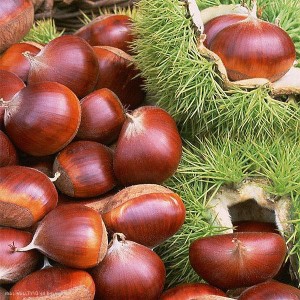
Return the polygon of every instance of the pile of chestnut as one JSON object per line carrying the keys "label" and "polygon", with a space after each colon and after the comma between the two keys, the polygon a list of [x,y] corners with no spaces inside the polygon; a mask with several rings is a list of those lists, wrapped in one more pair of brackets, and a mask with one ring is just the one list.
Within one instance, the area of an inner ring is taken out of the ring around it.
{"label": "pile of chestnut", "polygon": [[74,34],[61,36],[44,45],[23,42],[12,44],[0,57],[0,212],[0,298],[5,295],[12,299],[95,299],[146,299],[158,299],[164,288],[166,273],[163,261],[152,249],[177,232],[185,221],[185,207],[180,196],[161,184],[175,173],[181,158],[182,142],[175,121],[166,111],[155,106],[145,104],[145,92],[142,79],[134,63],[128,46],[132,38],[130,18],[124,15],[107,15],[98,18]]}
{"label": "pile of chestnut", "polygon": [[17,43],[9,47],[0,57],[0,249],[0,299],[132,299],[192,299],[212,295],[221,299],[226,296],[226,290],[259,284],[238,299],[263,299],[256,296],[262,290],[276,289],[299,296],[299,289],[271,280],[279,270],[286,256],[285,241],[278,233],[242,233],[205,238],[194,241],[190,248],[190,261],[193,268],[207,283],[185,284],[163,292],[166,275],[164,263],[152,249],[176,233],[185,221],[185,207],[180,195],[161,185],[176,172],[182,153],[182,142],[174,120],[167,112],[158,107],[144,104],[146,95],[143,85],[143,79],[134,63],[129,45],[133,38],[130,18],[123,15],[106,15],[96,19],[72,35],[64,35],[53,40],[46,45],[38,45],[34,43]]}

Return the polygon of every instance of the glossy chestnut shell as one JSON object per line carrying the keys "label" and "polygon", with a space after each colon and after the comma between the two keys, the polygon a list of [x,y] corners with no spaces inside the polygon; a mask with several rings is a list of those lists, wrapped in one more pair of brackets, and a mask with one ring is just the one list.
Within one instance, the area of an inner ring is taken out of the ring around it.
{"label": "glossy chestnut shell", "polygon": [[15,251],[18,252],[28,251],[32,249],[37,249],[49,258],[59,263],[69,267],[81,269],[86,269],[94,267],[102,260],[106,253],[107,249],[107,234],[105,226],[100,215],[95,210],[80,204],[67,204],[58,206],[45,216],[41,222],[39,222],[31,243],[24,247],[18,248],[16,247]]}
{"label": "glossy chestnut shell", "polygon": [[133,43],[134,37],[132,30],[133,23],[132,19],[128,16],[120,14],[107,14],[98,17],[94,19],[89,23],[78,30],[75,34],[76,35],[86,40],[90,45],[95,46],[109,46],[117,48],[129,53],[131,52],[130,43]]}
{"label": "glossy chestnut shell", "polygon": [[8,226],[16,228],[26,228],[31,226],[44,217],[48,213],[56,207],[58,199],[58,195],[55,187],[49,178],[44,174],[34,169],[23,166],[9,166],[0,168],[0,187],[1,191],[0,196],[0,225],[4,226]]}
{"label": "glossy chestnut shell", "polygon": [[11,46],[1,55],[0,60],[0,70],[6,70],[15,74],[23,81],[26,82],[27,80],[30,67],[29,60],[24,57],[23,52],[29,51],[33,55],[39,53],[42,47],[36,44],[24,42],[16,43]]}
{"label": "glossy chestnut shell", "polygon": [[131,113],[127,118],[123,126],[116,144],[116,148],[114,154],[114,171],[119,182],[124,186],[143,183],[153,183],[160,184],[174,174],[180,162],[182,151],[182,142],[174,119],[165,111],[159,107],[151,106],[142,106]]}
{"label": "glossy chestnut shell", "polygon": [[162,292],[165,280],[166,271],[163,262],[157,254],[148,248],[132,241],[125,240],[124,234],[118,241],[119,234],[115,234],[112,241],[109,246],[107,254],[101,263],[90,271],[95,282],[96,290],[96,299],[109,300],[129,299],[142,300],[146,297],[150,300],[156,300]]}
{"label": "glossy chestnut shell", "polygon": [[81,114],[81,110],[79,101],[75,94],[68,88],[63,85],[56,82],[42,82],[35,84],[31,84],[24,88],[11,99],[5,111],[4,122],[6,133],[15,145],[20,149],[26,153],[35,156],[46,156],[57,152],[63,148],[73,139],[77,132],[80,122]]}
{"label": "glossy chestnut shell", "polygon": [[217,288],[207,284],[201,283],[188,283],[184,284],[181,284],[167,290],[160,296],[159,300],[188,300],[197,299],[201,299],[202,296],[209,295],[215,295],[224,296],[225,298],[226,294],[223,291]]}
{"label": "glossy chestnut shell", "polygon": [[265,78],[272,82],[276,81],[284,75],[294,64],[296,57],[295,47],[293,41],[285,31],[276,25],[260,20],[251,16],[245,20],[238,22],[226,27],[217,34],[211,42],[210,49],[220,57],[227,71],[228,77],[233,81],[254,78]]}
{"label": "glossy chestnut shell", "polygon": [[81,121],[77,134],[77,138],[84,140],[89,140],[98,142],[107,145],[111,144],[117,140],[123,124],[126,118],[124,108],[116,94],[107,88],[102,88],[91,93],[85,97],[80,101],[82,114]]}
{"label": "glossy chestnut shell", "polygon": [[78,299],[93,300],[95,292],[95,285],[91,276],[86,271],[60,267],[52,267],[43,269],[30,274],[18,282],[12,287],[10,300],[19,300],[24,299],[24,295],[33,295],[40,300],[53,299]]}
{"label": "glossy chestnut shell", "polygon": [[286,255],[286,247],[285,240],[278,234],[266,232],[256,233],[258,232],[236,232],[238,233],[220,235],[202,238],[195,241],[190,245],[189,256],[191,265],[199,276],[212,285],[222,289],[231,289],[250,286],[265,281],[274,277],[278,272],[282,265]]}
{"label": "glossy chestnut shell", "polygon": [[[4,101],[8,101],[12,99],[15,94],[25,87],[25,85],[23,81],[15,74],[9,71],[5,70],[0,70],[0,98]],[[0,129],[4,131],[4,121],[5,107],[0,106]]]}
{"label": "glossy chestnut shell", "polygon": [[262,300],[260,299],[269,300],[296,300],[300,299],[300,290],[293,286],[279,282],[274,280],[270,280],[253,286],[247,289],[239,296],[238,300]]}
{"label": "glossy chestnut shell", "polygon": [[183,202],[179,195],[162,186],[147,184],[142,184],[125,188],[113,196],[110,200],[111,205],[116,204],[110,211],[101,214],[108,231],[115,232],[121,232],[130,240],[152,248],[160,244],[173,235],[180,229],[185,219],[185,207]]}
{"label": "glossy chestnut shell", "polygon": [[116,184],[116,182],[113,171],[112,151],[107,147],[99,143],[91,141],[76,141],[71,143],[58,154],[54,162],[53,169],[54,173],[59,171],[60,175],[55,182],[56,187],[63,193],[72,197],[91,197],[103,194],[112,189]]}
{"label": "glossy chestnut shell", "polygon": [[34,250],[22,253],[13,252],[10,246],[8,246],[13,244],[14,246],[19,247],[26,246],[30,242],[32,238],[32,234],[28,232],[15,229],[11,228],[0,228],[0,284],[11,284],[16,282],[23,278],[30,273],[36,270],[41,262],[41,256],[38,251]]}
{"label": "glossy chestnut shell", "polygon": [[51,81],[60,83],[66,86],[76,94],[78,98],[82,98],[94,90],[99,74],[99,70],[96,56],[91,46],[86,41],[79,37],[71,35],[64,35],[54,39],[47,44],[37,55],[33,56],[29,53],[25,55],[29,60],[31,65],[28,77],[28,83],[31,84],[46,81]]}

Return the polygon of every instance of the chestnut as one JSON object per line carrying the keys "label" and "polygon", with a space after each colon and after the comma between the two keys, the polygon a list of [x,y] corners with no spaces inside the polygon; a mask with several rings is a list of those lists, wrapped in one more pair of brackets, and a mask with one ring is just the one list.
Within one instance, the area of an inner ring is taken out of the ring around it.
{"label": "chestnut", "polygon": [[224,296],[225,298],[226,294],[223,291],[217,288],[207,284],[203,283],[184,283],[186,284],[181,284],[167,290],[160,296],[159,300],[183,300],[202,299],[203,296],[208,295],[215,295]]}
{"label": "chestnut", "polygon": [[280,234],[277,228],[275,223],[260,221],[244,220],[246,221],[241,221],[233,222],[234,230],[234,231],[243,232],[271,232]]}
{"label": "chestnut", "polygon": [[1,191],[0,198],[0,225],[13,227],[16,228],[26,228],[31,226],[41,219],[57,205],[58,197],[57,192],[54,185],[48,177],[40,171],[24,166],[8,166],[0,168],[0,187]]}
{"label": "chestnut", "polygon": [[85,97],[80,101],[82,114],[81,117],[81,121],[76,138],[83,140],[92,140],[107,145],[109,145],[116,141],[118,137],[126,117],[124,109],[117,95],[107,88],[102,88],[91,93]]}
{"label": "chestnut", "polygon": [[0,167],[2,167],[12,165],[16,165],[18,162],[18,155],[16,150],[15,147],[7,136],[4,132],[0,130]]}
{"label": "chestnut", "polygon": [[109,46],[121,49],[125,52],[130,53],[131,51],[130,44],[134,41],[134,36],[132,30],[133,20],[129,16],[120,14],[107,14],[98,17],[94,19],[89,23],[84,26],[74,33],[76,35],[86,40],[90,45],[95,46]]}
{"label": "chestnut", "polygon": [[262,300],[260,299],[269,300],[300,300],[300,290],[293,286],[286,284],[274,280],[270,280],[265,282],[258,284],[248,288],[242,292],[238,299],[241,300]]}
{"label": "chestnut", "polygon": [[34,8],[31,0],[5,0],[5,4],[0,5],[0,30],[1,34],[0,41],[0,53],[7,49],[11,45],[21,40],[29,31],[33,24],[34,20]]}
{"label": "chestnut", "polygon": [[180,196],[169,189],[155,184],[142,184],[128,187],[122,190],[111,197],[109,202],[111,207],[110,210],[101,214],[108,231],[115,232],[121,232],[130,240],[152,248],[160,244],[173,235],[180,229],[185,219],[185,207]]}
{"label": "chestnut", "polygon": [[31,84],[46,81],[51,81],[60,83],[66,86],[76,94],[79,99],[85,96],[93,90],[97,81],[99,73],[99,69],[96,56],[91,46],[86,41],[79,37],[71,35],[63,35],[52,40],[36,55],[26,52],[25,55],[31,64],[28,77],[28,83]]}
{"label": "chestnut", "polygon": [[[2,101],[8,101],[12,99],[15,94],[25,87],[24,83],[18,76],[13,73],[9,71],[4,70],[0,70],[0,99],[2,99]],[[4,107],[0,106],[0,129],[3,130],[4,128],[4,123],[5,105]]]}
{"label": "chestnut", "polygon": [[44,156],[56,153],[67,145],[73,139],[77,132],[80,123],[81,111],[79,100],[71,90],[65,86],[56,82],[41,82],[34,84],[30,84],[18,92],[10,101],[6,101],[2,104],[6,107],[5,111],[4,122],[6,133],[12,141],[19,149],[28,154],[35,156]]}
{"label": "chestnut", "polygon": [[14,247],[14,252],[22,252],[34,249],[38,250],[51,259],[59,263],[69,267],[83,269],[94,267],[102,260],[106,253],[108,240],[105,226],[100,215],[95,210],[80,204],[68,204],[58,206],[45,216],[39,223],[33,237],[32,241],[24,247]]}
{"label": "chestnut", "polygon": [[53,167],[53,173],[58,172],[61,174],[55,182],[56,187],[63,193],[72,197],[91,197],[103,194],[111,190],[115,186],[116,182],[113,172],[113,159],[111,150],[107,147],[99,143],[91,141],[74,141],[66,147],[56,156]]}
{"label": "chestnut", "polygon": [[166,273],[163,262],[157,254],[148,248],[139,244],[125,239],[123,234],[115,233],[108,249],[107,254],[101,263],[90,271],[95,282],[96,290],[96,299],[107,300],[132,299],[136,300],[141,299],[155,300],[159,298],[164,286]]}
{"label": "chestnut", "polygon": [[222,289],[232,289],[241,287],[245,287],[260,283],[272,278],[277,274],[283,263],[285,258],[287,249],[285,241],[279,234],[267,232],[238,232],[231,234],[219,235],[201,238],[196,240],[190,245],[189,254],[190,263],[198,275],[210,284]]}
{"label": "chestnut", "polygon": [[32,273],[27,276],[15,284],[11,289],[10,294],[10,300],[22,300],[35,298],[40,300],[55,299],[76,299],[93,300],[95,292],[95,285],[90,274],[85,271],[68,268],[58,267],[50,267]]}
{"label": "chestnut", "polygon": [[222,61],[227,71],[228,78],[233,81],[255,78],[265,78],[271,82],[275,82],[288,72],[295,62],[296,56],[296,52],[294,43],[290,36],[280,27],[272,23],[261,20],[253,12],[248,15],[246,19],[230,25],[219,31],[210,42],[210,50],[217,54]]}
{"label": "chestnut", "polygon": [[27,42],[22,42],[20,43],[16,43],[11,46],[4,52],[0,58],[0,69],[9,71],[17,75],[22,81],[27,82],[28,75],[30,67],[29,61],[24,57],[23,52],[29,51],[33,55],[39,53],[42,48],[40,45]]}
{"label": "chestnut", "polygon": [[116,144],[116,148],[114,154],[114,171],[117,178],[121,184],[125,186],[130,185],[144,183],[153,183],[160,184],[166,180],[175,173],[180,162],[182,151],[182,141],[175,122],[171,115],[161,108],[153,106],[143,106],[134,110],[131,114],[127,114],[127,118],[123,126]]}
{"label": "chestnut", "polygon": [[146,94],[144,87],[144,79],[141,77],[140,72],[134,64],[132,56],[117,48],[108,46],[94,46],[93,48],[98,60],[99,70],[99,77],[95,89],[106,88],[111,89],[118,97],[125,108],[133,109],[139,106],[145,100]]}
{"label": "chestnut", "polygon": [[27,245],[31,241],[32,237],[31,233],[11,228],[0,228],[0,284],[10,284],[14,283],[18,281],[30,273],[34,271],[38,268],[41,261],[41,256],[38,251],[34,250],[23,253],[17,253],[12,251],[11,247],[15,246],[20,247]]}

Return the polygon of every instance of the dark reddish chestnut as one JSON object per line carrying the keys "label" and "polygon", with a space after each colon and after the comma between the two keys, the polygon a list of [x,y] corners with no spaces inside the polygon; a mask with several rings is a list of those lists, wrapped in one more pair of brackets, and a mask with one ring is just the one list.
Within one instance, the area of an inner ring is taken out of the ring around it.
{"label": "dark reddish chestnut", "polygon": [[117,178],[121,184],[126,185],[145,183],[155,183],[160,184],[174,174],[180,162],[182,151],[182,142],[174,120],[166,111],[160,108],[152,106],[144,106],[133,111],[131,115],[128,114],[117,142],[114,157],[114,170]]}
{"label": "dark reddish chestnut", "polygon": [[29,84],[45,81],[52,81],[60,83],[68,87],[80,98],[84,97],[93,90],[98,79],[99,69],[96,56],[91,46],[84,40],[76,36],[64,35],[50,41],[38,54],[34,56],[27,52],[25,55],[29,60],[31,65],[28,77]]}
{"label": "dark reddish chestnut", "polygon": [[222,289],[231,289],[250,286],[267,280],[274,277],[278,272],[286,256],[286,247],[285,240],[278,234],[266,232],[257,233],[253,232],[236,232],[238,233],[220,235],[201,238],[193,242],[190,246],[189,254],[190,262],[192,266],[199,276],[212,285]]}
{"label": "dark reddish chestnut", "polygon": [[75,94],[68,88],[56,82],[43,82],[35,84],[31,84],[24,88],[19,92],[8,102],[2,103],[6,107],[4,120],[6,133],[16,146],[26,153],[35,156],[45,156],[55,153],[66,146],[73,138],[76,134],[80,123],[81,114],[81,110],[79,101]]}
{"label": "dark reddish chestnut", "polygon": [[[11,72],[4,70],[0,70],[0,98],[4,101],[8,101],[12,99],[15,94],[25,87],[24,83],[18,76]],[[4,107],[0,107],[0,129],[4,129],[4,115],[5,109]]]}
{"label": "dark reddish chestnut", "polygon": [[215,36],[210,45],[210,49],[220,57],[227,71],[229,79],[234,81],[252,78],[265,78],[272,82],[276,81],[284,75],[294,64],[296,57],[296,53],[294,43],[288,34],[281,28],[273,24],[260,20],[255,16],[249,15],[247,19],[238,22],[224,28]]}
{"label": "dark reddish chestnut", "polygon": [[248,220],[250,221],[243,221],[233,222],[233,224],[235,228],[234,230],[240,232],[268,232],[279,233],[278,228],[277,230],[276,224],[270,222],[256,221],[252,221]]}
{"label": "dark reddish chestnut", "polygon": [[27,246],[21,248],[17,247],[13,250],[19,252],[28,251],[33,249],[37,249],[51,259],[69,267],[84,269],[94,267],[102,260],[106,253],[107,249],[107,233],[101,217],[95,210],[80,204],[69,204],[67,205],[61,205],[57,207],[45,216],[39,223],[32,240]]}
{"label": "dark reddish chestnut", "polygon": [[17,253],[13,251],[9,245],[13,243],[14,244],[10,246],[22,247],[26,245],[31,241],[32,237],[31,233],[11,228],[0,228],[0,284],[9,284],[14,283],[18,281],[33,271],[37,269],[39,264],[41,261],[41,256],[38,251],[34,250],[24,253]]}
{"label": "dark reddish chestnut", "polygon": [[30,65],[29,60],[24,57],[23,52],[29,51],[33,56],[40,52],[42,46],[36,44],[25,42],[21,42],[23,43],[18,43],[14,44],[7,49],[0,58],[0,69],[9,71],[15,74],[22,80],[25,82],[27,81]]}
{"label": "dark reddish chestnut", "polygon": [[300,300],[300,290],[297,288],[290,285],[279,282],[274,280],[270,280],[256,285],[251,287],[247,289],[240,295],[239,300],[272,300]]}
{"label": "dark reddish chestnut", "polygon": [[126,117],[123,107],[117,95],[109,89],[103,88],[93,92],[85,97],[80,101],[82,114],[81,121],[76,138],[83,140],[92,140],[107,145],[109,145],[116,141],[118,137]]}
{"label": "dark reddish chestnut", "polygon": [[220,31],[226,27],[230,25],[238,22],[247,18],[247,15],[239,14],[228,14],[224,15],[218,16],[208,21],[204,26],[204,33],[206,34],[206,38],[204,42],[204,45],[209,48],[210,48],[211,42]]}
{"label": "dark reddish chestnut", "polygon": [[18,155],[14,146],[11,142],[7,136],[4,132],[0,130],[0,167],[2,167],[12,165],[16,165],[18,162]]}
{"label": "dark reddish chestnut", "polygon": [[118,48],[128,53],[131,53],[130,44],[133,41],[134,37],[132,30],[133,21],[129,16],[118,14],[111,14],[113,15],[106,14],[98,17],[94,19],[89,23],[78,30],[75,35],[79,36],[87,41],[90,45],[95,46],[109,46],[113,47]]}
{"label": "dark reddish chestnut", "polygon": [[34,20],[34,8],[31,0],[7,0],[1,1],[0,10],[0,30],[1,34],[0,39],[0,53],[5,50],[10,46],[15,43],[21,40],[29,31],[33,24]]}
{"label": "dark reddish chestnut", "polygon": [[112,151],[107,147],[99,143],[91,141],[77,141],[71,143],[58,154],[54,162],[53,171],[61,174],[55,182],[55,184],[60,191],[65,194],[72,197],[91,197],[106,193],[115,186],[116,182],[113,172]]}
{"label": "dark reddish chestnut", "polygon": [[22,166],[8,166],[0,168],[0,187],[1,191],[0,196],[0,225],[13,227],[16,228],[25,228],[31,226],[41,219],[57,205],[58,197],[55,187],[49,178],[41,172],[34,169]]}
{"label": "dark reddish chestnut", "polygon": [[182,300],[203,299],[200,297],[207,295],[215,295],[224,296],[225,298],[226,294],[223,291],[217,288],[207,284],[201,283],[185,283],[187,284],[182,284],[167,290],[161,295],[159,299],[162,300]]}
{"label": "dark reddish chestnut", "polygon": [[110,202],[114,207],[107,212],[102,213],[103,220],[108,230],[114,232],[121,232],[130,240],[152,248],[158,245],[176,233],[181,227],[185,219],[185,207],[179,195],[168,189],[162,186],[149,184],[142,184],[125,188],[110,198]]}
{"label": "dark reddish chestnut", "polygon": [[119,49],[107,46],[94,46],[93,48],[97,57],[99,65],[99,78],[95,89],[107,88],[113,91],[119,98],[123,105],[127,108],[133,109],[139,106],[145,99],[146,94],[143,87],[144,81],[140,75],[140,71],[136,67],[131,56]]}
{"label": "dark reddish chestnut", "polygon": [[90,271],[95,282],[96,290],[96,299],[111,300],[127,299],[144,300],[145,296],[149,300],[155,300],[159,298],[164,286],[166,271],[163,263],[159,256],[153,251],[146,247],[131,241],[125,240],[125,236],[121,234],[115,234],[112,241],[109,246],[107,254],[101,263]]}
{"label": "dark reddish chestnut", "polygon": [[11,300],[22,300],[35,298],[40,300],[59,299],[76,299],[93,300],[95,292],[95,285],[90,274],[85,271],[67,268],[57,267],[52,267],[43,269],[30,274],[15,284],[11,290]]}

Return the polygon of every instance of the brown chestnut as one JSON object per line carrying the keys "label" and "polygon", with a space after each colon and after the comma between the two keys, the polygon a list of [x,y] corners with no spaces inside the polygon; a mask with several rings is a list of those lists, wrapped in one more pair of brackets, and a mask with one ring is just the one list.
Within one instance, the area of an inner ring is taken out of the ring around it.
{"label": "brown chestnut", "polygon": [[107,249],[107,233],[101,217],[95,210],[80,204],[59,205],[45,216],[39,223],[32,240],[26,247],[15,247],[13,251],[20,252],[29,251],[33,249],[38,250],[51,259],[66,266],[82,269],[86,269],[96,266],[102,260],[106,253]]}
{"label": "brown chestnut", "polygon": [[30,273],[37,269],[41,260],[41,256],[39,252],[35,250],[29,251],[25,253],[16,253],[10,248],[14,246],[18,247],[22,247],[26,245],[31,241],[32,237],[31,233],[11,228],[0,228],[0,284],[9,284],[14,283],[18,281]]}
{"label": "brown chestnut", "polygon": [[107,14],[98,17],[94,19],[89,23],[78,30],[75,35],[79,36],[87,41],[90,45],[95,46],[109,46],[113,47],[118,48],[128,53],[132,52],[131,51],[130,44],[134,40],[134,36],[132,30],[133,21],[129,16],[120,14]]}
{"label": "brown chestnut", "polygon": [[181,284],[167,290],[160,296],[159,300],[183,300],[202,299],[203,296],[208,295],[215,295],[224,296],[225,298],[226,294],[223,291],[217,288],[207,284],[201,283],[184,283],[186,284]]}
{"label": "brown chestnut", "polygon": [[0,30],[1,34],[0,43],[0,53],[5,50],[10,46],[15,43],[21,40],[29,31],[33,24],[34,20],[34,8],[31,0],[5,0],[5,3],[0,4]]}
{"label": "brown chestnut", "polygon": [[91,197],[103,194],[109,191],[115,186],[116,182],[113,172],[112,152],[109,148],[99,143],[91,141],[76,141],[71,143],[58,154],[54,162],[53,169],[53,173],[58,172],[61,174],[55,182],[56,187],[63,193],[72,197]]}
{"label": "brown chestnut", "polygon": [[234,231],[243,232],[271,232],[280,234],[277,228],[275,223],[259,221],[245,220],[246,221],[241,221],[233,222],[234,230]]}
{"label": "brown chestnut", "polygon": [[30,227],[42,218],[57,205],[58,197],[55,187],[49,178],[41,172],[37,170],[23,166],[8,166],[0,168],[0,187],[1,191],[0,198],[0,225],[13,227],[16,228],[23,228]]}
{"label": "brown chestnut", "polygon": [[124,108],[116,94],[107,88],[103,88],[93,92],[80,100],[81,106],[81,122],[77,134],[77,138],[84,140],[92,140],[106,145],[110,145],[117,140],[123,124],[126,118]]}
{"label": "brown chestnut", "polygon": [[29,59],[31,67],[29,71],[28,80],[29,84],[45,81],[51,81],[61,83],[70,89],[80,98],[84,97],[93,90],[98,79],[99,69],[96,56],[91,46],[86,41],[79,37],[71,35],[64,35],[54,39],[47,44],[38,54],[34,56],[27,52],[25,52],[25,56]]}
{"label": "brown chestnut", "polygon": [[286,284],[273,280],[270,280],[265,282],[255,285],[249,288],[242,292],[238,299],[239,300],[295,300],[300,300],[300,290],[297,288],[290,285]]}
{"label": "brown chestnut", "polygon": [[119,98],[123,105],[127,108],[133,109],[137,107],[145,100],[146,94],[143,86],[144,82],[143,78],[140,76],[140,72],[135,65],[131,56],[123,51],[114,47],[106,46],[94,46],[93,48],[98,60],[99,66],[99,77],[95,88],[98,89],[103,88],[107,88],[113,91]]}
{"label": "brown chestnut", "polygon": [[164,110],[158,107],[152,106],[143,106],[133,111],[131,115],[127,114],[127,118],[123,126],[117,142],[114,154],[114,170],[117,178],[121,184],[126,185],[145,183],[153,183],[160,184],[174,174],[180,162],[182,151],[182,142],[174,119]]}
{"label": "brown chestnut", "polygon": [[159,298],[164,286],[166,272],[163,262],[157,254],[148,248],[135,242],[125,240],[125,235],[116,233],[113,238],[108,248],[107,254],[101,263],[90,271],[95,282],[96,290],[96,299],[107,300],[133,299],[138,300],[144,300],[145,298],[149,300],[155,300]]}
{"label": "brown chestnut", "polygon": [[8,136],[17,147],[26,153],[35,156],[45,156],[55,153],[65,147],[73,138],[76,134],[80,123],[81,111],[79,100],[71,90],[65,86],[56,82],[41,82],[36,84],[31,84],[24,88],[19,92],[9,101],[5,101],[2,105],[6,106],[4,120],[5,129]]}
{"label": "brown chestnut", "polygon": [[278,234],[267,232],[238,232],[231,234],[219,235],[201,238],[196,240],[190,245],[189,254],[190,262],[193,268],[199,276],[212,285],[222,289],[231,289],[250,286],[267,280],[274,277],[278,272],[282,265],[286,255],[286,244],[284,239]]}
{"label": "brown chestnut", "polygon": [[102,218],[109,232],[121,232],[130,240],[152,248],[160,244],[177,232],[181,227],[185,219],[185,207],[180,196],[169,189],[162,186],[151,184],[142,184],[128,187],[120,191],[110,198],[110,205],[113,206],[109,211],[102,213]]}
{"label": "brown chestnut", "polygon": [[[11,72],[4,70],[0,70],[0,98],[4,101],[8,101],[12,99],[15,94],[25,87],[24,83],[18,76]],[[4,121],[5,107],[0,107],[0,129],[3,130],[4,128]]]}
{"label": "brown chestnut", "polygon": [[30,67],[29,60],[24,57],[23,52],[29,51],[33,55],[39,53],[42,47],[37,44],[30,43],[26,42],[22,42],[20,43],[16,43],[11,46],[4,52],[0,58],[0,69],[9,71],[17,75],[22,81],[26,82],[27,80]]}
{"label": "brown chestnut", "polygon": [[90,274],[85,271],[68,268],[58,267],[48,267],[50,268],[43,269],[30,274],[15,284],[10,291],[10,300],[16,300],[37,299],[41,300],[56,299],[76,299],[93,300],[95,292],[95,285]]}

